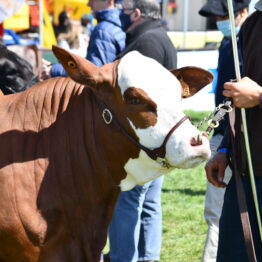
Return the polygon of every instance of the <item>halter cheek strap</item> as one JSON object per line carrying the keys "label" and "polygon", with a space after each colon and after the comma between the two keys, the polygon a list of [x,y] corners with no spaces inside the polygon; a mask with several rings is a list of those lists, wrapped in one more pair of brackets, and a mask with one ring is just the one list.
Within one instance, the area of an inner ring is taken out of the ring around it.
{"label": "halter cheek strap", "polygon": [[106,124],[109,125],[112,123],[131,141],[141,149],[144,150],[151,159],[155,160],[163,166],[163,167],[168,168],[171,166],[165,158],[166,152],[166,145],[168,141],[168,140],[173,133],[182,123],[188,119],[189,119],[188,116],[185,116],[176,123],[166,136],[161,146],[152,150],[142,145],[135,139],[127,133],[127,132],[119,123],[116,118],[114,118],[112,113],[111,112],[108,108],[104,108],[102,112],[102,116]]}

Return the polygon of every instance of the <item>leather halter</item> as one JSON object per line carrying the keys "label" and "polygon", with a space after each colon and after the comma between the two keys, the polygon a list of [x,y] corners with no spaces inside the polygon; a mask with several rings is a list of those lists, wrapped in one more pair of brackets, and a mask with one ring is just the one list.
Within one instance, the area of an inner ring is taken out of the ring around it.
{"label": "leather halter", "polygon": [[173,133],[185,120],[189,119],[188,116],[185,116],[180,119],[171,129],[166,136],[161,146],[157,148],[153,149],[150,149],[146,147],[141,144],[135,139],[127,133],[127,132],[120,124],[117,120],[117,119],[113,117],[113,115],[109,109],[105,108],[102,112],[102,116],[104,121],[108,126],[112,123],[131,141],[141,149],[145,151],[150,158],[157,161],[158,163],[162,165],[162,167],[168,168],[171,166],[165,158],[166,152],[166,145],[168,141],[168,140]]}

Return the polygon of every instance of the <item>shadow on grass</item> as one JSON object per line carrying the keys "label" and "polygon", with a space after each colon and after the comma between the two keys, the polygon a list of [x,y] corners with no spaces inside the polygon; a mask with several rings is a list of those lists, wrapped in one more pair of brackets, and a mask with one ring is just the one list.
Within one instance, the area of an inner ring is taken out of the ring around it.
{"label": "shadow on grass", "polygon": [[179,189],[170,189],[162,188],[162,192],[165,193],[171,193],[178,192],[185,195],[196,196],[201,195],[205,195],[205,190],[193,190],[189,188]]}

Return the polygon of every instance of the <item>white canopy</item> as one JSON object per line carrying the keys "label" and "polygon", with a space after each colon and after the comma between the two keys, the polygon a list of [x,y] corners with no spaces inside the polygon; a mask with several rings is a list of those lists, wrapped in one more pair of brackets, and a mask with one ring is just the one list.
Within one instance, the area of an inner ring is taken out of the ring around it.
{"label": "white canopy", "polygon": [[12,16],[15,12],[19,10],[24,2],[24,0],[0,0],[0,23],[1,23],[6,19]]}

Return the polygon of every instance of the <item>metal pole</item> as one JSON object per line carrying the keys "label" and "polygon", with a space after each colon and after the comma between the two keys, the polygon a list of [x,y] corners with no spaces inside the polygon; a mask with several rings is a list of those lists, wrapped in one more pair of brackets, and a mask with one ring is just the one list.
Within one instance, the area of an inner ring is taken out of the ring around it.
{"label": "metal pole", "polygon": [[43,31],[44,33],[43,26],[44,21],[43,18],[43,1],[45,0],[38,0],[39,2],[38,1],[39,7],[39,44],[41,49],[44,45],[43,42],[44,44],[44,35]]}
{"label": "metal pole", "polygon": [[184,0],[184,13],[183,17],[184,15],[183,26],[183,48],[186,48],[186,37],[188,30],[188,20],[189,4],[189,0]]}
{"label": "metal pole", "polygon": [[[258,202],[256,187],[255,183],[253,167],[252,162],[250,149],[249,142],[247,126],[246,119],[246,113],[244,108],[241,108],[241,112],[242,120],[244,135],[245,143],[247,154],[248,165],[249,169],[251,184],[255,207],[258,223],[259,231],[261,240],[262,242],[262,229],[260,213],[259,209]],[[238,56],[237,45],[235,27],[235,21],[232,0],[227,0],[229,15],[231,27],[232,41],[234,60],[235,69],[237,81],[240,81],[241,77],[240,73],[239,58]]]}
{"label": "metal pole", "polygon": [[162,0],[162,18],[167,19],[167,14],[168,0]]}

